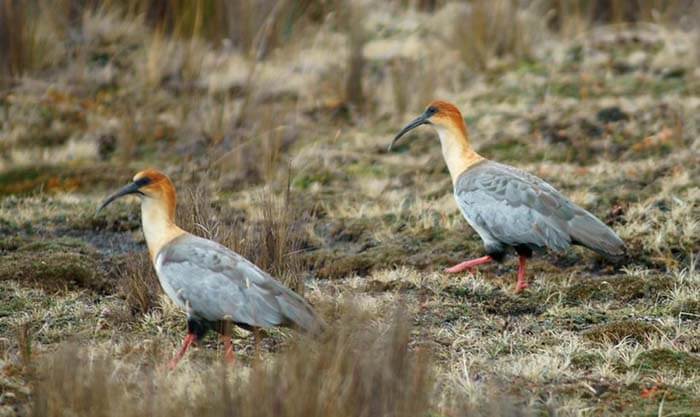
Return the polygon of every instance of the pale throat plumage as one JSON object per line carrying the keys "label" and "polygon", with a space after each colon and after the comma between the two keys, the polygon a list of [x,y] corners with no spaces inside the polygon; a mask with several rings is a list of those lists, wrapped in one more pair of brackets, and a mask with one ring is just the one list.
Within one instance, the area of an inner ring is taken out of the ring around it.
{"label": "pale throat plumage", "polygon": [[435,124],[433,126],[439,135],[443,156],[446,164],[450,173],[451,178],[454,185],[461,174],[473,165],[485,159],[473,150],[463,132],[458,127]]}
{"label": "pale throat plumage", "polygon": [[173,213],[162,200],[150,197],[141,197],[142,226],[151,259],[155,262],[155,259],[160,250],[168,243],[185,232],[174,223]]}

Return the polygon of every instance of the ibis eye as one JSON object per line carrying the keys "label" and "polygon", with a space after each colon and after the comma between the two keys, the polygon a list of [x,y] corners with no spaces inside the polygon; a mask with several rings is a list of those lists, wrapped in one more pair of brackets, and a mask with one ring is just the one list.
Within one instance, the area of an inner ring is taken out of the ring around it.
{"label": "ibis eye", "polygon": [[139,188],[149,184],[151,181],[149,177],[144,177],[134,182],[134,183],[139,186]]}

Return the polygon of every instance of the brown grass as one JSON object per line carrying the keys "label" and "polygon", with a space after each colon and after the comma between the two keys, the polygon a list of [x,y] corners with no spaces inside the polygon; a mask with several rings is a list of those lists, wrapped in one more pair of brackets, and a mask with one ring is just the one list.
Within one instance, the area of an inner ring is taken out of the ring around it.
{"label": "brown grass", "polygon": [[363,74],[366,63],[363,53],[363,48],[367,40],[367,36],[362,25],[364,12],[359,6],[347,5],[341,13],[343,23],[346,27],[348,34],[350,46],[349,47],[350,51],[346,65],[347,73],[345,83],[345,100],[355,109],[361,113],[364,109],[366,99],[363,86]]}
{"label": "brown grass", "polygon": [[534,19],[519,8],[514,0],[477,0],[472,2],[470,8],[454,17],[454,28],[451,42],[459,53],[464,63],[473,70],[482,71],[488,67],[492,60],[506,58],[520,60],[530,57],[537,36],[541,34],[541,28],[536,28],[537,24],[542,22]]}
{"label": "brown grass", "polygon": [[298,198],[292,194],[289,183],[281,192],[275,192],[270,187],[260,191],[252,198],[251,211],[254,215],[247,219],[231,209],[223,202],[214,203],[212,199],[213,191],[204,180],[180,192],[179,207],[179,222],[184,229],[198,235],[221,243],[250,260],[261,268],[279,279],[296,291],[303,294],[302,260],[301,253],[306,237],[303,225],[308,219],[309,214],[299,203]]}
{"label": "brown grass", "polygon": [[549,18],[550,27],[560,33],[567,35],[579,35],[592,26],[596,25],[650,23],[672,24],[677,23],[695,12],[695,6],[693,0],[599,0],[572,2],[564,0],[553,0],[548,2]]}
{"label": "brown grass", "polygon": [[0,88],[11,82],[13,78],[19,76],[28,66],[31,53],[31,41],[28,37],[28,23],[25,9],[21,1],[7,0],[0,3]]}
{"label": "brown grass", "polygon": [[136,253],[130,253],[123,257],[123,261],[119,266],[117,273],[118,287],[119,292],[125,299],[126,303],[133,315],[139,316],[149,312],[152,308],[156,306],[158,298],[162,292],[150,258],[147,251]]}
{"label": "brown grass", "polygon": [[[337,13],[351,4],[346,1],[311,1],[299,19],[287,16],[288,7],[305,7],[306,3],[264,1],[225,2],[241,34],[228,34],[204,9],[215,2],[135,2],[62,0],[45,3],[44,13],[26,15],[34,31],[29,64],[0,96],[0,256],[0,391],[0,415],[37,413],[118,414],[196,413],[209,404],[222,415],[235,405],[248,414],[253,400],[262,413],[315,413],[332,389],[338,403],[324,405],[326,413],[407,414],[446,416],[525,415],[531,405],[540,415],[653,415],[688,414],[699,408],[700,379],[695,369],[700,343],[698,250],[698,99],[700,82],[692,51],[697,49],[699,30],[665,9],[635,21],[616,10],[609,18],[587,7],[621,2],[469,2],[482,18],[463,16],[473,27],[455,27],[456,11],[468,12],[467,2],[423,1],[375,2],[349,27]],[[92,214],[101,199],[143,166],[155,166],[171,174],[180,194],[179,223],[187,230],[224,243],[302,292],[337,332],[324,343],[294,339],[295,332],[269,328],[257,345],[249,334],[234,338],[240,364],[224,376],[219,342],[213,334],[195,347],[175,373],[165,374],[159,367],[180,345],[185,328],[184,314],[153,286],[152,267],[144,256],[126,263],[118,281],[109,276],[116,257],[143,248],[136,203],[124,201],[97,218]],[[465,274],[443,274],[444,266],[483,254],[483,244],[458,213],[436,135],[424,126],[394,153],[385,152],[392,136],[434,96],[456,102],[468,122],[474,146],[487,158],[517,166],[545,179],[617,230],[631,253],[621,270],[584,249],[535,257],[528,265],[531,288],[521,296],[511,294],[518,263],[512,259]],[[362,86],[366,112],[353,112],[345,92],[354,57],[365,60],[352,83]],[[67,236],[92,248],[88,254],[74,249],[20,251],[27,242],[64,243]],[[406,341],[396,344],[391,318],[396,305],[404,306],[412,327]],[[140,8],[158,4],[169,7],[160,23]],[[572,8],[561,11],[569,19],[555,24],[554,4]],[[345,318],[344,301],[356,301],[359,312]],[[366,37],[352,47],[351,31],[361,29]],[[632,1],[645,13],[661,3]],[[71,340],[81,348],[53,356]],[[31,371],[41,364],[43,380]]]}
{"label": "brown grass", "polygon": [[[187,368],[168,373],[148,365],[140,367],[129,360],[113,358],[108,352],[95,352],[69,345],[46,357],[40,362],[33,399],[32,415],[39,416],[205,416],[235,415],[248,416],[414,416],[425,415],[441,407],[431,400],[434,380],[426,351],[410,349],[410,328],[402,314],[397,312],[393,321],[388,326],[372,327],[358,315],[346,311],[322,343],[302,339],[270,361],[256,361],[249,370],[241,367],[212,366],[205,370]],[[150,362],[163,360],[157,353],[147,351],[145,359]],[[466,413],[466,409],[454,408],[448,415],[481,415]],[[514,411],[488,416],[524,415]]]}

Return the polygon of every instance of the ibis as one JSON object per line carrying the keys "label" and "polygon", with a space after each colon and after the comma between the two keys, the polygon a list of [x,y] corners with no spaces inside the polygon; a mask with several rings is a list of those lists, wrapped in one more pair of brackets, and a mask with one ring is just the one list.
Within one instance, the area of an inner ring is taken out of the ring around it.
{"label": "ibis", "polygon": [[605,257],[614,259],[622,257],[625,252],[624,243],[613,230],[589,212],[575,204],[551,185],[538,177],[514,167],[489,160],[479,154],[472,148],[464,119],[456,106],[448,102],[436,100],[431,103],[422,114],[403,128],[395,137],[389,147],[389,151],[408,132],[422,125],[429,125],[436,130],[441,143],[442,153],[452,180],[454,196],[462,215],[484,242],[485,256],[463,262],[445,270],[450,273],[458,273],[494,261],[501,262],[509,251],[514,250],[520,258],[515,292],[518,293],[529,287],[525,276],[527,259],[535,252],[549,250],[560,253],[565,251],[572,245],[580,245],[592,250]]}
{"label": "ibis", "polygon": [[187,314],[187,333],[182,346],[170,363],[170,367],[174,368],[193,343],[200,339],[210,330],[221,333],[225,346],[225,358],[232,363],[235,358],[229,332],[231,324],[247,329],[264,328],[276,326],[291,327],[313,334],[319,334],[325,325],[306,300],[263,271],[245,258],[216,242],[192,235],[175,224],[176,194],[172,181],[165,174],[151,168],[135,174],[132,182],[110,196],[101,205],[98,212],[118,198],[129,195],[137,196],[140,200],[142,226],[150,257],[162,288],[169,298]]}

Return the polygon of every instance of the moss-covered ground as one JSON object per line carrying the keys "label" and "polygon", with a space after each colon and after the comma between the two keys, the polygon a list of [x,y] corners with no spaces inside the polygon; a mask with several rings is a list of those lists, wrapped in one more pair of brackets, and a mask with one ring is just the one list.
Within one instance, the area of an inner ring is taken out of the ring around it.
{"label": "moss-covered ground", "polygon": [[[174,352],[185,330],[184,316],[156,292],[146,263],[132,263],[145,250],[136,200],[124,200],[97,214],[98,203],[140,169],[155,166],[170,174],[181,195],[180,221],[194,233],[217,237],[255,260],[262,258],[247,238],[283,230],[262,213],[261,201],[282,201],[295,208],[287,229],[294,249],[267,268],[305,282],[304,294],[332,326],[341,303],[351,301],[363,310],[369,326],[382,326],[397,305],[404,305],[412,326],[410,347],[429,352],[438,382],[476,405],[497,391],[542,416],[693,416],[700,411],[700,77],[693,55],[696,34],[662,26],[591,29],[586,37],[549,39],[528,59],[507,59],[482,73],[474,73],[438,42],[450,12],[412,12],[407,26],[400,17],[387,19],[383,5],[366,24],[373,31],[366,45],[365,109],[343,104],[337,60],[323,55],[349,54],[338,28],[321,27],[325,37],[303,36],[261,61],[254,77],[246,79],[247,57],[231,51],[168,39],[167,47],[155,44],[148,29],[122,30],[118,19],[96,13],[85,17],[95,25],[76,53],[103,58],[85,61],[83,70],[64,62],[15,84],[0,94],[0,321],[0,415],[27,414],[33,389],[27,362],[38,362],[70,342],[126,360],[156,348],[164,357]],[[457,275],[445,274],[444,267],[483,254],[482,243],[458,213],[436,135],[427,128],[419,129],[391,154],[385,150],[393,137],[433,96],[451,100],[463,110],[475,148],[488,158],[523,168],[547,180],[616,230],[628,246],[628,257],[613,264],[579,247],[563,255],[539,254],[529,263],[530,288],[520,295],[513,294],[517,264],[514,258]],[[186,359],[184,366],[200,370],[218,359],[218,342],[212,335]],[[292,332],[272,330],[262,335],[262,357],[271,359],[288,345]],[[255,359],[255,337],[242,331],[235,342],[241,368]],[[421,87],[400,107],[396,66]],[[416,35],[435,46],[415,57]],[[202,199],[208,214],[197,214],[193,197]],[[79,47],[66,41],[66,51]]]}

